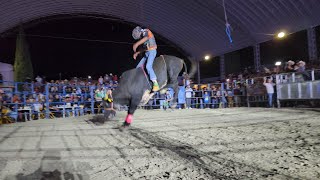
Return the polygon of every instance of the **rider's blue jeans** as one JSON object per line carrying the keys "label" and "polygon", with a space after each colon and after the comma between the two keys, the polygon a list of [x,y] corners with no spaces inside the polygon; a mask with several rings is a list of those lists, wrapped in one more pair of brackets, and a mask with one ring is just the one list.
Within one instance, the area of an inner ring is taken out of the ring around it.
{"label": "rider's blue jeans", "polygon": [[156,50],[148,50],[150,51],[146,51],[145,56],[142,58],[137,66],[137,68],[138,68],[144,65],[145,63],[145,61],[147,61],[146,68],[148,73],[150,77],[150,80],[157,80],[157,78],[153,69],[153,63],[155,59],[157,52]]}

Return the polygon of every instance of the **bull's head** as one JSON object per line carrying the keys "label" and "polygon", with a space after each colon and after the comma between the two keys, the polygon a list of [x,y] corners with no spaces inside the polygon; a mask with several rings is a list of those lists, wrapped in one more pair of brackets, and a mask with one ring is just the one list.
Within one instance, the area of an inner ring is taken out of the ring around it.
{"label": "bull's head", "polygon": [[116,110],[120,110],[121,106],[128,105],[129,105],[130,99],[127,92],[126,94],[125,92],[121,90],[122,89],[118,87],[117,89],[113,91],[113,108]]}

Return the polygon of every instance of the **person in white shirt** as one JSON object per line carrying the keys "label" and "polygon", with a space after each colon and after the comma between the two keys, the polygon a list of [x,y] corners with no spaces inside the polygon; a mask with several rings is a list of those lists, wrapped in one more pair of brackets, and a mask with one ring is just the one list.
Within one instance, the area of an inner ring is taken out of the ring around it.
{"label": "person in white shirt", "polygon": [[191,85],[187,85],[185,92],[186,90],[186,97],[185,95],[186,99],[187,109],[192,109],[191,106],[192,99],[192,95],[193,89],[189,86]]}
{"label": "person in white shirt", "polygon": [[269,107],[272,107],[273,104],[272,103],[274,91],[274,87],[275,85],[276,84],[272,83],[272,79],[268,78],[269,79],[265,78],[264,77],[264,81],[263,85],[267,87],[266,88],[268,96],[268,103]]}

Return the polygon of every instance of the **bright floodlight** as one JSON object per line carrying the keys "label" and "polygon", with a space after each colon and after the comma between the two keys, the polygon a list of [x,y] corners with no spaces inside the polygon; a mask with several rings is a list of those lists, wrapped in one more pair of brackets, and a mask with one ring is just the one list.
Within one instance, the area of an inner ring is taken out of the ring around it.
{"label": "bright floodlight", "polygon": [[277,34],[278,38],[282,38],[286,35],[285,34],[284,32],[280,32],[279,34],[278,32],[278,36]]}
{"label": "bright floodlight", "polygon": [[207,54],[204,58],[205,60],[209,60],[210,58],[209,54],[208,56]]}
{"label": "bright floodlight", "polygon": [[280,66],[281,64],[281,62],[279,61],[275,63],[276,66]]}

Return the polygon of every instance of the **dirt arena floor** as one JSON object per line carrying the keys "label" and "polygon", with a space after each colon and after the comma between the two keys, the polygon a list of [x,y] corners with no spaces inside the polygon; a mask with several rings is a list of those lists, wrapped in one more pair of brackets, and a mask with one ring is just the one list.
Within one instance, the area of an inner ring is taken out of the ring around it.
{"label": "dirt arena floor", "polygon": [[83,180],[90,179],[99,180],[114,179],[253,179],[320,179],[320,111],[315,109],[283,109],[249,108],[232,108],[228,109],[181,110],[169,111],[155,110],[151,111],[143,110],[137,110],[131,129],[121,133],[118,128],[125,116],[125,112],[119,112],[114,120],[103,123],[99,122],[101,117],[86,116],[78,118],[71,118],[33,121],[0,126],[0,179],[10,180],[47,179]]}

